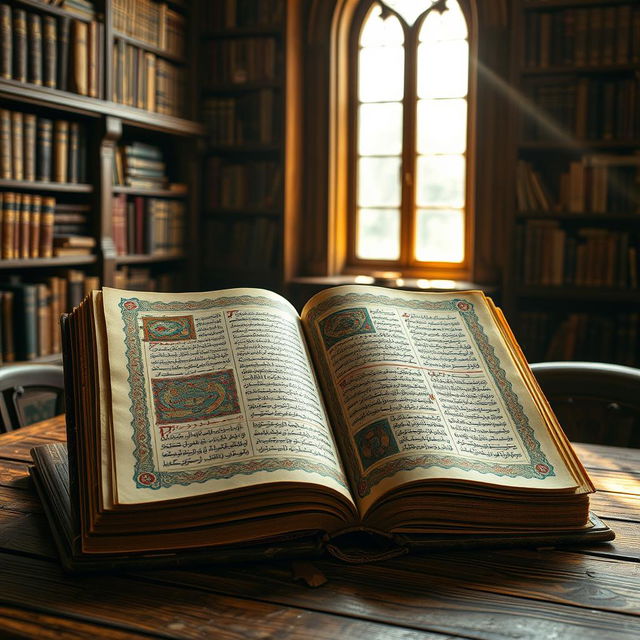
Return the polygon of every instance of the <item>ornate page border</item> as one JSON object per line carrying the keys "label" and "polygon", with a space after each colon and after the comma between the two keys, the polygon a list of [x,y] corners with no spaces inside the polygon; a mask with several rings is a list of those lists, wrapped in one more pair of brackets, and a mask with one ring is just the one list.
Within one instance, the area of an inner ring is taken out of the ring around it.
{"label": "ornate page border", "polygon": [[346,489],[344,479],[337,470],[325,464],[294,456],[287,458],[268,457],[246,462],[218,463],[196,471],[167,472],[155,469],[149,410],[146,400],[145,381],[139,325],[139,312],[191,311],[212,310],[243,306],[266,306],[280,309],[291,315],[290,306],[267,297],[243,295],[241,296],[213,298],[199,301],[173,302],[144,301],[137,298],[121,298],[119,304],[123,326],[131,412],[132,441],[134,446],[133,455],[135,461],[133,479],[137,488],[159,489],[178,484],[186,485],[220,479],[227,479],[237,475],[249,475],[260,472],[299,470],[331,478]]}
{"label": "ornate page border", "polygon": [[[310,311],[307,317],[312,324],[312,329],[309,334],[313,349],[319,354],[323,349],[317,321],[326,311],[345,305],[364,304],[368,305],[377,304],[422,311],[432,310],[457,312],[470,331],[495,382],[507,409],[525,446],[530,461],[525,464],[506,463],[502,464],[473,460],[454,454],[448,455],[428,454],[398,458],[376,467],[369,472],[361,472],[356,462],[358,455],[351,438],[336,434],[347,454],[344,459],[356,481],[358,495],[362,498],[369,494],[373,486],[386,477],[401,471],[408,471],[418,468],[440,467],[446,469],[455,468],[500,476],[544,479],[555,475],[553,467],[544,454],[520,402],[510,383],[506,378],[506,374],[480,322],[472,303],[459,298],[441,301],[395,299],[384,295],[348,293],[326,299]],[[323,370],[323,378],[331,380],[329,369],[323,358],[318,357],[317,361]],[[330,395],[332,406],[340,407],[335,389],[329,388],[325,392]]]}

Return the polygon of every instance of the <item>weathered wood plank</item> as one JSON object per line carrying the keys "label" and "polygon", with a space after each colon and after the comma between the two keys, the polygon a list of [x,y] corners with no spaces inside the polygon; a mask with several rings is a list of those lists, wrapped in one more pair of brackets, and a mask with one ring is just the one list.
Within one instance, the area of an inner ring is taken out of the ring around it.
{"label": "weathered wood plank", "polygon": [[[482,639],[557,637],[567,639],[631,638],[640,633],[640,619],[635,616],[581,606],[570,606],[565,602],[551,602],[544,598],[544,585],[538,585],[542,598],[534,602],[527,596],[506,595],[500,591],[515,590],[516,579],[498,575],[492,578],[487,568],[480,565],[470,582],[466,574],[467,564],[473,565],[474,560],[458,564],[454,578],[437,574],[437,569],[445,571],[450,553],[447,557],[432,565],[424,559],[425,566],[413,557],[377,565],[346,566],[330,562],[318,562],[317,566],[328,578],[328,583],[318,589],[291,589],[290,572],[283,564],[266,567],[223,567],[195,572],[173,571],[138,574],[142,578],[155,581],[162,579],[173,585],[180,584],[217,593],[232,594],[308,609],[337,613],[346,617],[358,617],[373,621],[383,620],[389,623]],[[484,575],[484,588],[473,587],[475,578]],[[597,598],[594,594],[589,600],[596,603]]]}
{"label": "weathered wood plank", "polygon": [[0,509],[0,549],[14,552],[31,554],[40,557],[58,561],[58,556],[49,526],[44,514],[28,513],[13,511],[6,509]]}
{"label": "weathered wood plank", "polygon": [[621,493],[600,491],[590,496],[590,500],[591,510],[595,512],[600,518],[619,519],[638,522],[640,519],[640,496]]}
{"label": "weathered wood plank", "polygon": [[28,463],[19,461],[4,459],[0,461],[0,486],[9,486],[28,489],[29,483],[28,478],[29,474],[28,467]]}
{"label": "weathered wood plank", "polygon": [[630,522],[619,520],[605,520],[606,524],[616,532],[616,539],[607,543],[582,546],[578,549],[573,550],[569,546],[568,551],[580,553],[587,552],[592,555],[597,555],[622,559],[627,559],[640,562],[640,523],[636,522]]}
{"label": "weathered wood plank", "polygon": [[88,640],[92,639],[103,640],[141,640],[153,637],[112,628],[106,629],[97,625],[86,622],[65,619],[57,616],[53,616],[31,611],[26,611],[0,605],[0,638],[37,638],[41,640]]}
{"label": "weathered wood plank", "polygon": [[594,469],[589,474],[598,491],[605,491],[640,496],[640,473],[636,473],[629,471]]}
{"label": "weathered wood plank", "polygon": [[581,461],[590,473],[596,469],[607,469],[612,470],[637,472],[640,468],[640,449],[581,443],[572,443],[573,446]]}
{"label": "weathered wood plank", "polygon": [[[116,576],[99,576],[79,577],[65,576],[56,565],[29,558],[0,554],[0,602],[18,608],[27,608],[50,615],[165,637],[178,638],[214,638],[222,640],[237,640],[241,638],[264,638],[321,640],[338,638],[407,640],[418,639],[443,640],[443,635],[381,622],[373,622],[288,606],[276,605],[244,597],[237,597]],[[289,581],[289,590],[299,590],[298,586]]]}

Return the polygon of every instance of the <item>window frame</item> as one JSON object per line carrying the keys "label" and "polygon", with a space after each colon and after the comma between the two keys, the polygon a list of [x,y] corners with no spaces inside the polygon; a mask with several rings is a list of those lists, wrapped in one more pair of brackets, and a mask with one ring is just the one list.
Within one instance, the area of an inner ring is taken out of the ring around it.
{"label": "window frame", "polygon": [[[468,279],[472,273],[475,220],[475,135],[477,80],[476,64],[477,54],[476,24],[469,5],[465,0],[457,0],[467,22],[469,53],[467,103],[467,143],[464,155],[466,167],[464,219],[464,259],[461,263],[438,262],[419,262],[413,257],[416,227],[415,194],[417,111],[417,46],[420,29],[426,16],[419,18],[412,29],[406,29],[403,21],[399,18],[405,37],[405,50],[412,48],[413,53],[405,56],[404,74],[403,121],[408,116],[407,124],[403,124],[403,144],[401,159],[403,169],[399,260],[374,260],[358,258],[356,254],[358,135],[358,64],[359,41],[363,23],[376,0],[360,0],[349,19],[346,47],[346,64],[339,64],[337,73],[346,72],[347,78],[336,82],[338,91],[346,101],[345,126],[341,134],[347,138],[346,157],[335,165],[343,164],[346,171],[344,221],[343,225],[345,256],[342,273],[373,274],[380,272],[392,272],[404,277]],[[405,171],[408,165],[413,165],[413,171]],[[410,110],[406,105],[414,105]]]}

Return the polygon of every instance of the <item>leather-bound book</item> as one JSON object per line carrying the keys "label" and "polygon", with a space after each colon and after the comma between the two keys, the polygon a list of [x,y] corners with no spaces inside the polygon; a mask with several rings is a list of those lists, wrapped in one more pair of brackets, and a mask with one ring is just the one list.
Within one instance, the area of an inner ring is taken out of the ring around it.
{"label": "leather-bound book", "polygon": [[24,179],[28,181],[36,181],[36,135],[37,117],[33,114],[24,114],[23,121],[23,159]]}
{"label": "leather-bound book", "polygon": [[2,3],[0,6],[0,77],[4,79],[11,79],[13,74],[13,36],[11,8],[8,4]]}
{"label": "leather-bound book", "polygon": [[68,139],[69,137],[69,122],[65,120],[56,120],[54,124],[53,139],[53,153],[54,161],[53,180],[56,182],[67,182]]}
{"label": "leather-bound book", "polygon": [[14,180],[24,180],[23,149],[23,113],[15,111],[11,113],[12,125],[12,175]]}
{"label": "leather-bound book", "polygon": [[36,176],[37,180],[47,182],[51,181],[52,167],[52,136],[53,124],[51,120],[46,118],[38,118],[37,122],[36,143]]}
{"label": "leather-bound book", "polygon": [[70,18],[59,16],[57,19],[58,24],[57,33],[57,81],[56,79],[57,88],[61,90],[68,90],[68,84],[69,57],[70,35],[70,26],[71,22]]}
{"label": "leather-bound book", "polygon": [[57,22],[55,16],[45,16],[43,20],[43,85],[50,88],[56,88],[57,84]]}
{"label": "leather-bound book", "polygon": [[11,112],[7,109],[0,109],[0,179],[11,180],[13,176],[12,171],[12,162],[13,158],[12,151],[12,136],[11,129],[12,125]]}
{"label": "leather-bound book", "polygon": [[45,258],[51,257],[53,253],[53,230],[56,202],[54,197],[45,197],[42,201],[40,224],[39,256]]}
{"label": "leather-bound book", "polygon": [[13,78],[21,82],[27,82],[27,37],[26,14],[24,10],[14,8],[13,15]]}
{"label": "leather-bound book", "polygon": [[40,15],[36,13],[29,13],[27,16],[27,27],[28,57],[27,62],[29,82],[38,85],[42,85],[42,21]]}

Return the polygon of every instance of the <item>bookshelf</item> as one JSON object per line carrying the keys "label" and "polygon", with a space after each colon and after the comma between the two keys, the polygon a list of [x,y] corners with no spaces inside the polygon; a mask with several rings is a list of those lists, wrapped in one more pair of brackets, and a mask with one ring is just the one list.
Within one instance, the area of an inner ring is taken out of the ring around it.
{"label": "bookshelf", "polygon": [[597,360],[640,366],[640,292],[638,288],[640,261],[640,4],[631,0],[518,0],[513,38],[514,58],[513,78],[523,97],[515,130],[515,185],[511,267],[505,271],[505,305],[528,360]]}
{"label": "bookshelf", "polygon": [[282,290],[284,267],[285,79],[284,41],[285,37],[285,0],[254,0],[249,2],[201,3],[200,74],[200,102],[202,120],[207,129],[203,176],[202,204],[204,217],[203,287],[256,286]]}
{"label": "bookshelf", "polygon": [[[205,130],[196,120],[194,102],[188,99],[194,83],[194,66],[186,63],[196,55],[191,4],[177,1],[68,0],[52,3],[41,0],[12,0],[0,4],[0,187],[2,219],[0,226],[0,355],[3,363],[15,360],[49,360],[60,351],[57,327],[57,316],[79,302],[87,290],[101,286],[167,289],[188,288],[196,273],[195,248],[188,245],[198,229],[198,142]],[[29,325],[27,344],[19,320],[24,317]],[[140,149],[160,157],[139,158]],[[117,159],[125,162],[117,176]],[[122,149],[135,148],[127,155]],[[22,158],[14,155],[21,148]]]}

